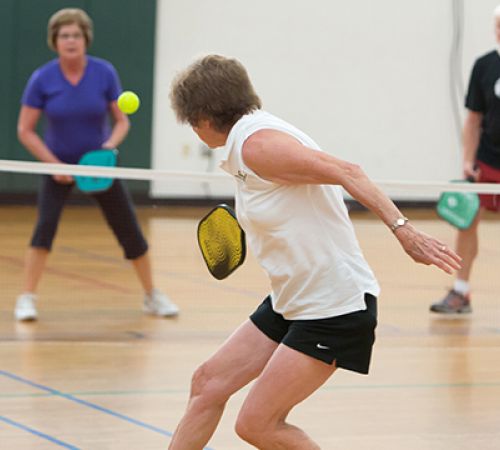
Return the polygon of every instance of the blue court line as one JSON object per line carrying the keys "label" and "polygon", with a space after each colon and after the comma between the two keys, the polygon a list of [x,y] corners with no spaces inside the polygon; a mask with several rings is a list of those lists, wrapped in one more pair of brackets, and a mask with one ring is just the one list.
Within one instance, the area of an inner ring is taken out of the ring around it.
{"label": "blue court line", "polygon": [[[72,396],[44,386],[39,384],[22,378],[4,371],[0,370],[0,374],[6,377],[23,383],[36,388],[67,399],[82,405],[87,406],[96,410],[123,420],[147,429],[173,438],[173,434],[164,430],[140,421],[115,412],[110,410]],[[204,450],[214,450],[208,447],[205,447]]]}
{"label": "blue court line", "polygon": [[37,431],[31,428],[9,419],[4,417],[0,416],[0,420],[30,433],[37,436],[47,440],[67,449],[74,450],[82,450],[74,446],[63,442],[57,439],[43,433]]}
{"label": "blue court line", "polygon": [[[99,396],[132,395],[153,395],[176,394],[189,394],[191,389],[176,389],[174,390],[158,390],[124,391],[100,391],[90,392],[92,391],[81,392],[61,393],[61,395],[68,396]],[[0,398],[11,398],[34,397],[50,397],[55,395],[51,393],[41,393],[19,394],[0,394]]]}

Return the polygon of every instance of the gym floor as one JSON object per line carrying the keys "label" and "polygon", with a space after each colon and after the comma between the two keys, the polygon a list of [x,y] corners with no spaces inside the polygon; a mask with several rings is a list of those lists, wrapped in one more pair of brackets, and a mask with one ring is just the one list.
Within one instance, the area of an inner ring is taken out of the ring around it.
{"label": "gym floor", "polygon": [[[31,323],[16,323],[11,312],[22,285],[24,256],[37,213],[32,207],[0,207],[0,237],[0,449],[47,450],[62,448],[81,450],[165,449],[186,406],[191,375],[198,365],[208,358],[268,293],[268,281],[251,256],[232,277],[220,282],[210,278],[195,241],[197,221],[209,210],[205,208],[138,208],[139,218],[150,243],[155,278],[159,287],[182,309],[178,318],[162,319],[141,314],[142,295],[130,264],[123,260],[120,250],[96,208],[68,207],[64,213],[56,243],[39,290],[39,321]],[[444,296],[454,279],[435,268],[416,265],[406,256],[388,229],[369,212],[350,213],[362,248],[383,289],[379,301],[379,323],[370,376],[338,370],[324,386],[290,413],[289,421],[303,428],[324,449],[365,450],[460,450],[500,448],[500,314],[499,289],[500,244],[497,221],[487,216],[480,229],[480,251],[472,279],[472,315],[439,317],[428,312],[429,304]],[[215,450],[235,450],[252,448],[237,437],[232,426],[246,394],[246,388],[232,398],[209,448]],[[431,211],[404,211],[419,229],[441,238],[453,247],[454,231]]]}

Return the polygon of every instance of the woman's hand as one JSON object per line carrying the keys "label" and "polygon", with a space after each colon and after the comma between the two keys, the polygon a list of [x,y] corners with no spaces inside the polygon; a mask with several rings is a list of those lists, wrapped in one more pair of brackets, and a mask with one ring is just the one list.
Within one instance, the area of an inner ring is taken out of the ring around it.
{"label": "woman's hand", "polygon": [[394,233],[406,252],[415,262],[427,265],[435,265],[447,273],[452,274],[454,270],[460,269],[460,264],[461,258],[446,245],[443,241],[416,230],[408,221],[404,226],[399,227]]}
{"label": "woman's hand", "polygon": [[52,175],[53,180],[60,184],[70,184],[74,183],[74,180],[72,176],[70,175],[62,175],[58,174],[60,175]]}
{"label": "woman's hand", "polygon": [[468,181],[469,177],[473,178],[475,182],[479,181],[481,173],[480,169],[475,165],[472,163],[464,163],[463,172],[463,179]]}
{"label": "woman's hand", "polygon": [[[52,175],[53,180],[60,184],[71,184],[75,182],[73,176],[64,174],[56,174]],[[57,163],[59,164],[66,165],[65,163],[58,161]]]}
{"label": "woman's hand", "polygon": [[101,147],[102,149],[106,149],[115,150],[117,146],[116,145],[112,140],[107,140],[107,141],[103,143]]}

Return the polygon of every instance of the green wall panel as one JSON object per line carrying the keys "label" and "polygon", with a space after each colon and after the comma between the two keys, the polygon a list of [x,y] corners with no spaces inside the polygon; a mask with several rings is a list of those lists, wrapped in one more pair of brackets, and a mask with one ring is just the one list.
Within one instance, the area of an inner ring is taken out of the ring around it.
{"label": "green wall panel", "polygon": [[[110,61],[117,69],[124,90],[133,90],[141,97],[141,106],[138,112],[130,116],[131,130],[126,140],[120,147],[120,166],[147,168],[151,166],[152,99],[153,91],[154,51],[156,0],[82,0],[69,2],[64,0],[0,0],[0,37],[2,44],[0,51],[3,63],[0,91],[5,107],[0,110],[0,132],[2,136],[0,147],[0,159],[27,160],[34,159],[17,140],[16,127],[22,93],[30,76],[35,69],[58,56],[47,48],[47,23],[52,14],[63,7],[77,7],[87,11],[94,23],[94,42],[88,53]],[[36,190],[36,177],[0,173],[0,191],[11,191],[28,192]],[[128,182],[133,192],[145,192],[148,188],[148,182]],[[38,128],[43,129],[43,121]]]}
{"label": "green wall panel", "polygon": [[[13,21],[14,13],[14,1],[0,1],[0,43],[0,61],[2,61],[0,68],[0,97],[2,104],[0,111],[0,158],[7,158],[11,151],[12,142],[15,137],[15,126],[16,120],[13,114],[14,106],[15,102],[11,90],[14,80],[14,70],[12,70],[13,58],[13,46],[15,29]],[[8,189],[11,178],[9,174],[0,172],[0,191]]]}

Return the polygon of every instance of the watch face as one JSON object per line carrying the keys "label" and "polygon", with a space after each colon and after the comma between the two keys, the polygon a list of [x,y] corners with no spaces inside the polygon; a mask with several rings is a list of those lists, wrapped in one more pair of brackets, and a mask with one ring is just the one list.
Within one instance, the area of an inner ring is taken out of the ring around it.
{"label": "watch face", "polygon": [[393,226],[391,228],[392,231],[394,232],[400,227],[404,225],[409,220],[406,218],[402,218],[404,219],[397,219]]}

